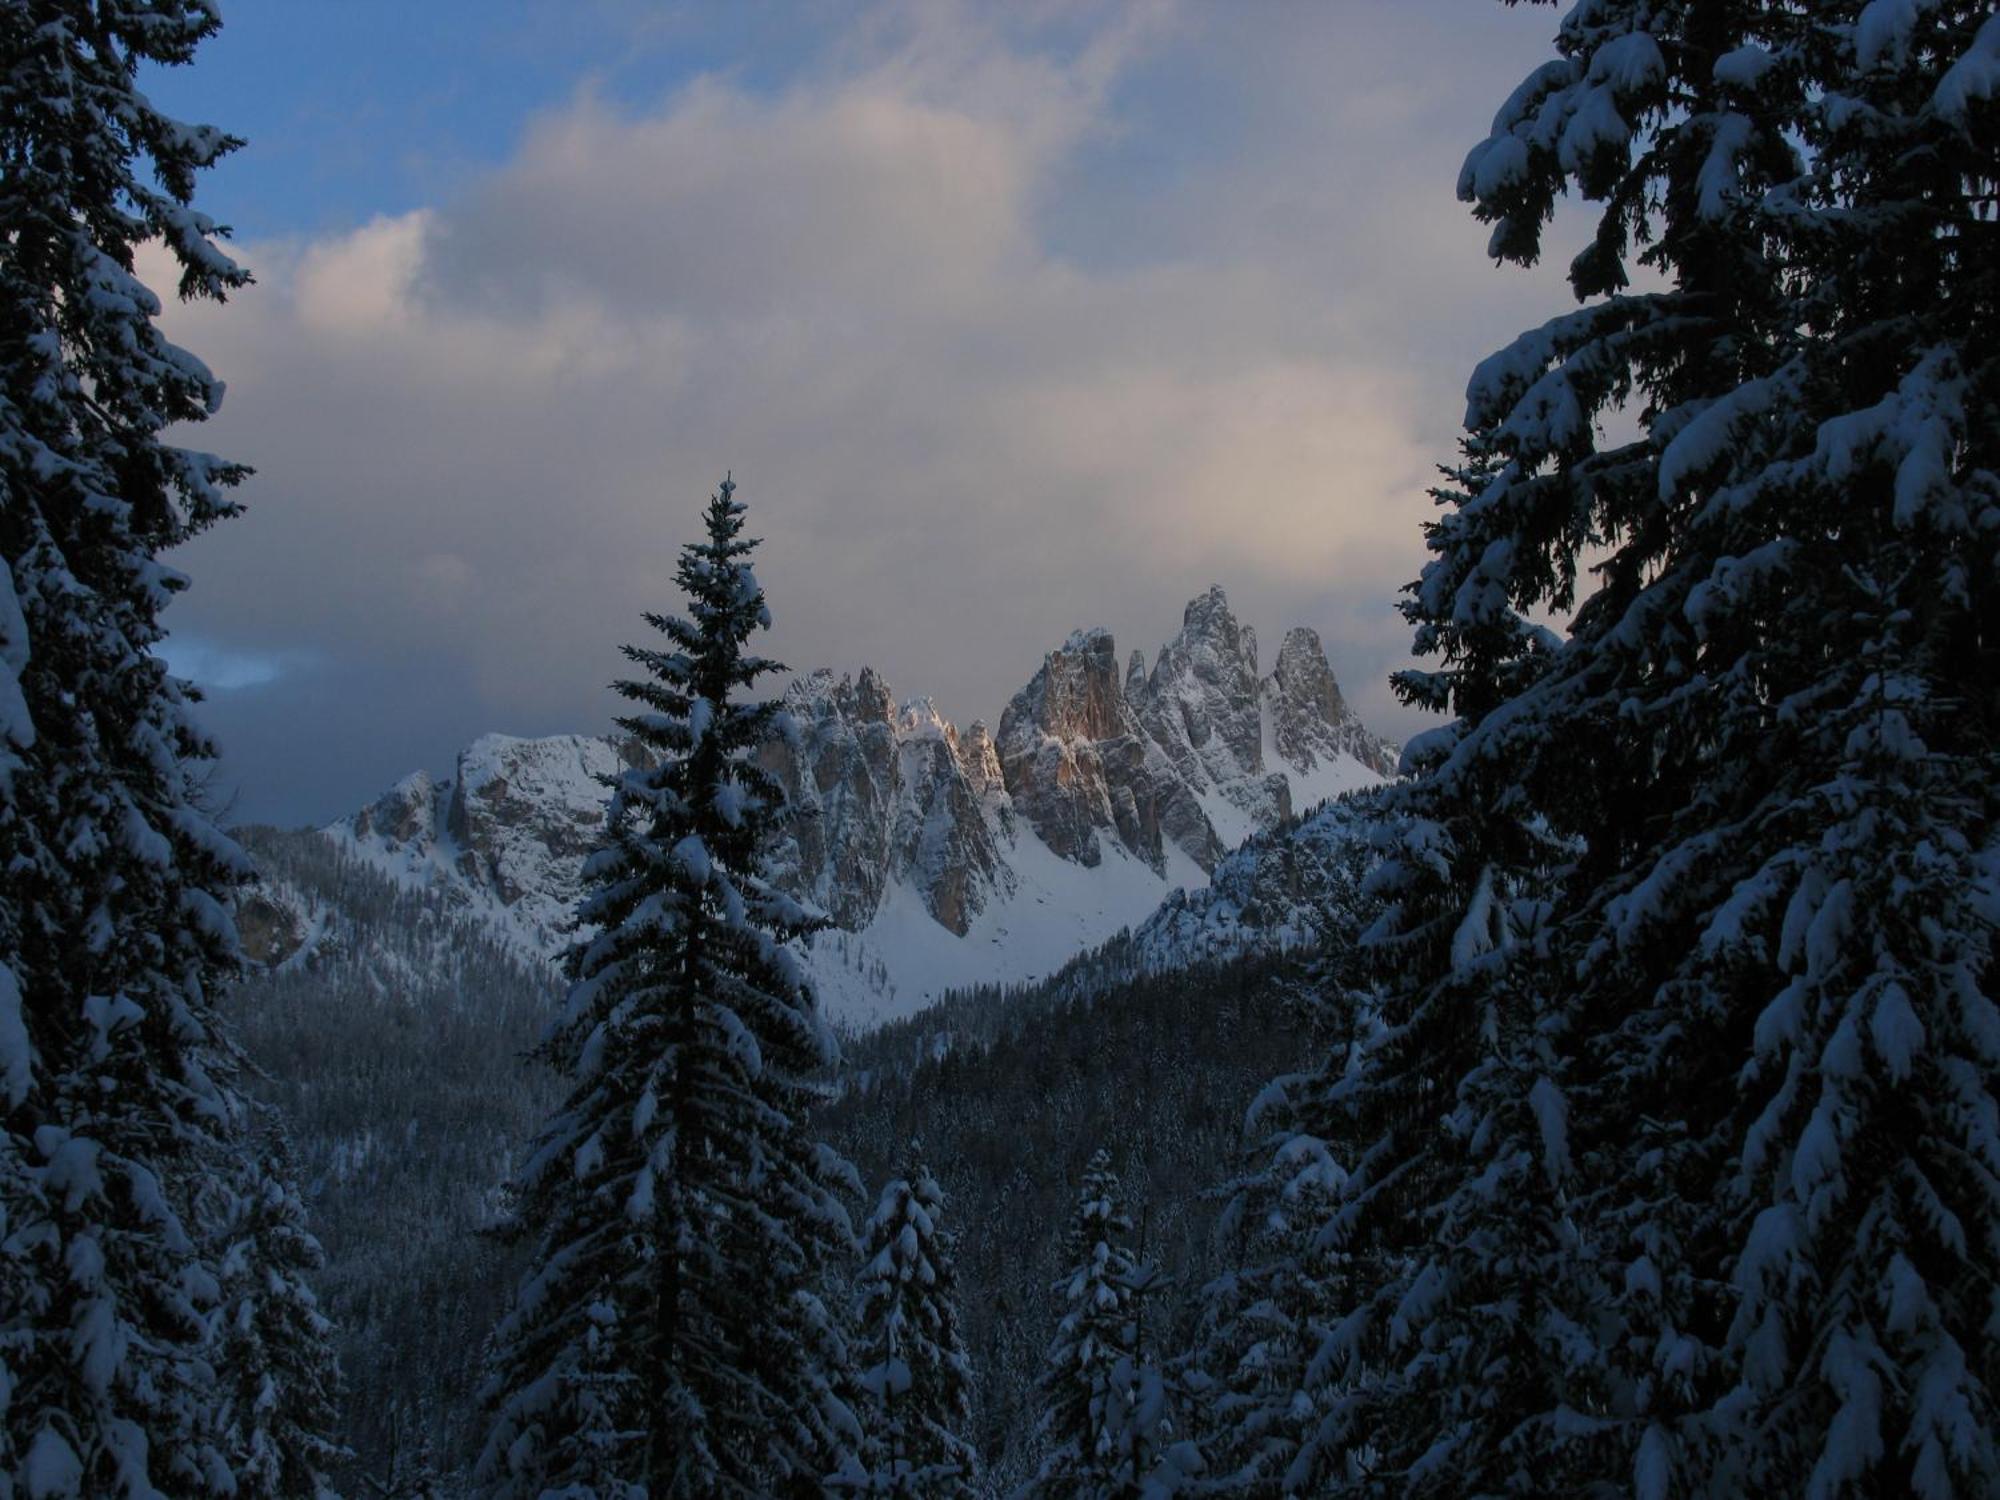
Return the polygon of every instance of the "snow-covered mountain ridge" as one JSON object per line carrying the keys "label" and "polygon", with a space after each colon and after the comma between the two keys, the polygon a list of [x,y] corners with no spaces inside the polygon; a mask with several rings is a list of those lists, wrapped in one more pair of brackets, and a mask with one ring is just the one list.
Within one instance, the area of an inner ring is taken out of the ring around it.
{"label": "snow-covered mountain ridge", "polygon": [[1253,835],[1219,862],[1207,884],[1173,891],[1143,922],[1071,960],[1042,987],[1043,1000],[1059,1000],[1093,993],[1110,984],[1207,965],[1227,965],[1243,958],[1323,951],[1330,944],[1350,943],[1371,921],[1376,908],[1362,889],[1378,814],[1366,794],[1330,800],[1294,820]]}
{"label": "snow-covered mountain ridge", "polygon": [[[961,732],[922,698],[899,702],[876,672],[806,674],[785,691],[794,731],[764,751],[799,812],[773,862],[780,881],[825,909],[837,926],[813,941],[812,964],[830,1015],[857,1026],[911,1012],[947,989],[1035,979],[1150,915],[1183,889],[1199,890],[1233,847],[1335,793],[1375,784],[1394,772],[1396,748],[1368,732],[1345,703],[1316,634],[1290,631],[1270,676],[1259,676],[1256,635],[1236,621],[1218,588],[1189,603],[1181,631],[1160,649],[1149,672],[1137,651],[1122,674],[1109,632],[1080,631],[1051,653],[1005,710],[996,736],[980,721]],[[606,779],[626,764],[628,749],[612,738],[570,735],[528,740],[488,734],[461,751],[450,777],[409,776],[364,809],[320,831],[331,842],[407,887],[439,894],[525,953],[551,958],[567,940],[582,861],[601,828]]]}

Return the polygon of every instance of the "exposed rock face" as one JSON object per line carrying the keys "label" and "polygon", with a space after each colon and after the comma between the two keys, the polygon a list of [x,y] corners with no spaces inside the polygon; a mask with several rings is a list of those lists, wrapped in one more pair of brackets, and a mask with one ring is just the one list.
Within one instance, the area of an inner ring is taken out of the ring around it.
{"label": "exposed rock face", "polygon": [[1263,775],[1261,729],[1257,705],[1258,683],[1257,642],[1254,632],[1236,621],[1220,588],[1215,588],[1187,605],[1181,633],[1162,646],[1137,707],[1147,730],[1167,752],[1178,770],[1193,780],[1222,785]]}
{"label": "exposed rock face", "polygon": [[437,821],[439,792],[448,788],[449,783],[434,782],[422,771],[407,776],[369,806],[354,816],[353,829],[358,837],[376,836],[390,843],[405,843],[430,836]]}
{"label": "exposed rock face", "polygon": [[892,873],[921,895],[934,918],[952,932],[963,935],[991,892],[1012,889],[1012,873],[995,844],[995,831],[986,817],[989,769],[998,780],[990,743],[976,777],[968,771],[965,749],[953,727],[938,715],[928,698],[905,705],[898,716],[897,794],[891,843]]}
{"label": "exposed rock face", "polygon": [[1398,747],[1366,730],[1342,696],[1317,633],[1302,626],[1286,633],[1272,675],[1262,685],[1263,706],[1277,754],[1304,771],[1345,754],[1385,778],[1397,774]]}
{"label": "exposed rock face", "polygon": [[785,705],[797,728],[796,744],[774,741],[761,756],[791,797],[793,816],[774,862],[780,883],[819,906],[838,926],[859,926],[877,908],[888,872],[888,844],[897,754],[887,695],[873,672],[864,672],[858,683],[823,670],[797,680],[785,694]]}
{"label": "exposed rock face", "polygon": [[[1206,870],[1225,849],[1202,809],[1194,788],[1142,721],[1118,674],[1115,645],[1108,631],[1080,631],[1046,658],[1041,672],[1016,696],[1003,716],[999,744],[1001,770],[1016,812],[1057,855],[1094,868],[1103,857],[1099,834],[1109,835],[1157,871],[1164,868],[1166,843],[1178,846]],[[1137,660],[1125,680],[1136,681]]]}
{"label": "exposed rock face", "polygon": [[462,870],[471,878],[483,880],[507,906],[546,890],[555,871],[567,872],[595,847],[602,833],[608,780],[626,767],[627,759],[613,740],[574,735],[528,740],[489,735],[460,754],[445,817],[446,830],[457,847]]}
{"label": "exposed rock face", "polygon": [[[1185,608],[1182,632],[1162,647],[1138,702],[1139,715],[1149,735],[1162,747],[1181,779],[1198,795],[1215,792],[1240,811],[1254,828],[1270,827],[1290,816],[1293,803],[1288,778],[1265,766],[1259,698],[1258,651],[1255,632],[1237,623],[1220,588],[1212,588]],[[1222,848],[1200,858],[1204,869],[1211,869]]]}
{"label": "exposed rock face", "polygon": [[305,937],[305,925],[289,903],[265,889],[255,889],[240,897],[236,906],[236,921],[243,955],[253,964],[270,967],[278,966],[300,949]]}
{"label": "exposed rock face", "polygon": [[1044,843],[1059,856],[1093,868],[1101,862],[1098,830],[1114,830],[1127,847],[1154,865],[1160,860],[1155,802],[1139,784],[1147,747],[1122,690],[1113,639],[1107,631],[1080,631],[1046,657],[1042,668],[1010,703],[1002,717],[997,749],[1003,780],[1018,812]]}
{"label": "exposed rock face", "polygon": [[961,935],[993,890],[1011,887],[1011,874],[996,847],[987,804],[1000,786],[999,766],[982,728],[973,736],[969,760],[956,732],[924,699],[897,710],[886,684],[868,669],[852,682],[821,670],[797,681],[786,692],[786,706],[799,728],[796,744],[773,743],[762,757],[790,795],[795,816],[775,860],[780,882],[824,909],[837,925],[858,930],[875,914],[889,880],[896,880],[917,892],[934,918]]}
{"label": "exposed rock face", "polygon": [[[559,949],[572,924],[581,863],[601,833],[608,790],[603,782],[628,764],[628,751],[610,739],[574,735],[534,739],[488,734],[458,754],[453,776],[435,782],[421,773],[406,778],[369,807],[326,831],[338,840],[351,841],[399,879],[442,885],[469,903],[498,905],[523,945],[545,950]],[[436,881],[443,870],[453,878]]]}
{"label": "exposed rock face", "polygon": [[1004,780],[997,749],[983,720],[975,720],[959,740],[960,760],[972,792],[983,800],[1005,796]]}
{"label": "exposed rock face", "polygon": [[[1031,704],[1035,721],[1045,732],[1066,740],[1100,742],[1137,732],[1122,691],[1114,640],[1108,631],[1096,629],[1074,632],[1063,646],[1048,654],[1042,668],[1010,705],[1002,721],[1001,740],[1003,747],[1010,741],[1009,726],[1019,720],[1024,703]],[[1003,769],[1008,757],[1003,748]]]}
{"label": "exposed rock face", "polygon": [[1221,589],[1214,587],[1188,604],[1180,633],[1162,646],[1148,675],[1142,654],[1134,652],[1120,682],[1112,638],[1101,630],[1074,634],[1009,706],[999,736],[1000,769],[1017,813],[1056,854],[1091,867],[1101,859],[1101,837],[1114,837],[1132,853],[1161,870],[1166,847],[1178,847],[1207,872],[1242,836],[1284,822],[1300,800],[1316,801],[1341,785],[1343,756],[1363,781],[1395,774],[1396,748],[1368,733],[1343,702],[1316,635],[1307,629],[1288,633],[1272,678],[1260,680],[1256,635],[1236,620]]}

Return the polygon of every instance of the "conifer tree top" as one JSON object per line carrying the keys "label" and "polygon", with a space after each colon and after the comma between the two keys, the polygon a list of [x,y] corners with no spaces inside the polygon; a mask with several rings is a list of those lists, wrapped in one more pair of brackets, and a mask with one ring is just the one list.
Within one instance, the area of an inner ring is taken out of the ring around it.
{"label": "conifer tree top", "polygon": [[634,710],[618,720],[644,753],[615,780],[602,847],[586,862],[579,924],[593,930],[569,954],[573,985],[544,1052],[570,1075],[571,1090],[524,1170],[525,1215],[541,1239],[537,1264],[500,1331],[490,1395],[496,1414],[480,1473],[494,1496],[644,1492],[669,1497],[787,1493],[840,1467],[858,1440],[844,1327],[821,1293],[826,1268],[853,1248],[842,1194],[855,1190],[851,1170],[803,1129],[832,1047],[792,944],[820,920],[765,878],[765,849],[787,806],[781,786],[757,761],[778,707],[742,694],[776,665],[746,647],[770,615],[747,558],[758,542],[743,535],[744,510],[726,479],[703,511],[704,538],[683,548],[676,576],[687,597],[686,615],[647,614],[666,645],[623,648],[643,674],[615,685]]}

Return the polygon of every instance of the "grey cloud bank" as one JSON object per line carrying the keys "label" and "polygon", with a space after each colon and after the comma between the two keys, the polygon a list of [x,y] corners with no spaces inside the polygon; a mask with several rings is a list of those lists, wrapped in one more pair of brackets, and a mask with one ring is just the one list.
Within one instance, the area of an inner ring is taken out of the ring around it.
{"label": "grey cloud bank", "polygon": [[1103,624],[1148,654],[1177,627],[1181,603],[1215,581],[1270,641],[1290,623],[1320,629],[1351,699],[1379,729],[1410,729],[1382,680],[1407,647],[1393,597],[1418,568],[1431,467],[1451,454],[1466,371],[1550,293],[1485,262],[1483,232],[1450,197],[1459,160],[1497,102],[1541,54],[1547,16],[1439,2],[1391,8],[1367,2],[1318,8],[1105,8],[1055,42],[970,9],[894,12],[776,93],[709,76],[636,115],[582,97],[531,126],[513,160],[453,201],[314,241],[244,247],[262,283],[226,308],[175,308],[169,326],[231,383],[225,410],[198,441],[257,465],[246,518],[215,530],[175,559],[197,582],[172,619],[217,659],[296,661],[297,668],[214,694],[208,709],[239,818],[324,820],[483,730],[599,729],[640,610],[673,606],[671,565],[713,483],[733,468],[765,545],[759,569],[777,617],[772,650],[798,667],[875,665],[901,693],[931,693],[954,719],[990,718],[1073,626]]}

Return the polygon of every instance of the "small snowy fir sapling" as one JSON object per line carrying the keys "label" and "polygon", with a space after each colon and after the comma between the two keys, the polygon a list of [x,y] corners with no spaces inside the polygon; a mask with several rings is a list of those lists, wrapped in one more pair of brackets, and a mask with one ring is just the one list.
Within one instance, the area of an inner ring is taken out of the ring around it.
{"label": "small snowy fir sapling", "polygon": [[[190,792],[210,748],[190,716],[194,693],[158,659],[165,607],[188,583],[159,557],[237,510],[227,493],[243,468],[162,440],[167,428],[204,421],[220,404],[222,384],[158,329],[159,299],[133,273],[137,247],[158,240],[178,271],[181,296],[219,301],[250,279],[217,245],[221,230],[192,204],[196,177],[240,142],[160,113],[136,84],[142,67],[187,64],[220,20],[205,0],[15,0],[0,10],[0,133],[6,161],[0,204],[0,822],[0,1499],[256,1493],[258,1454],[238,1448],[215,1348],[227,1277],[195,1203],[204,1183],[242,1181],[245,1165],[234,1057],[213,1004],[238,955],[228,900],[249,867]],[[318,1369],[323,1349],[269,1353]],[[322,1331],[305,1319],[287,1331],[312,1345]],[[277,1363],[250,1375],[278,1386],[286,1376]]]}
{"label": "small snowy fir sapling", "polygon": [[[1203,1291],[1203,1329],[1189,1380],[1195,1391],[1208,1491],[1258,1500],[1323,1493],[1352,1477],[1353,1466],[1342,1446],[1325,1444],[1319,1420],[1325,1405],[1344,1394],[1344,1368],[1327,1357],[1339,1347],[1327,1337],[1337,1325],[1356,1274],[1326,1229],[1347,1178],[1328,1133],[1343,1122],[1322,1073],[1310,1072],[1276,1080],[1253,1101],[1246,1124],[1254,1143],[1248,1170],[1228,1186],[1227,1206],[1217,1229],[1226,1267]],[[1350,1053],[1368,1017],[1354,1008],[1338,1005],[1316,1021],[1329,1046]],[[1315,989],[1337,996],[1322,966],[1305,996],[1310,1009]]]}
{"label": "small snowy fir sapling", "polygon": [[1108,1153],[1100,1148],[1089,1162],[1065,1246],[1073,1269],[1053,1288],[1065,1309],[1045,1359],[1043,1431],[1049,1447],[1036,1478],[1020,1491],[1020,1500],[1151,1500],[1179,1493],[1200,1465],[1190,1444],[1176,1439],[1169,1384],[1163,1367],[1146,1346],[1147,1300],[1161,1287],[1158,1271],[1140,1260],[1127,1243],[1133,1227],[1119,1200],[1120,1186]]}
{"label": "small snowy fir sapling", "polygon": [[972,1367],[960,1334],[953,1260],[957,1238],[943,1227],[944,1193],[914,1147],[904,1173],[887,1184],[863,1233],[853,1353],[861,1397],[865,1445],[831,1484],[836,1493],[912,1497],[967,1497],[976,1493],[977,1458],[965,1435],[972,1413]]}
{"label": "small snowy fir sapling", "polygon": [[[420,1415],[401,1402],[391,1404],[387,1413],[388,1443],[379,1471],[362,1476],[363,1494],[371,1500],[446,1500],[446,1487],[439,1474],[434,1447]],[[414,1439],[406,1436],[414,1427],[418,1431]]]}
{"label": "small snowy fir sapling", "polygon": [[2000,18],[1971,3],[1586,0],[1567,12],[1550,60],[1511,94],[1460,178],[1499,259],[1532,264],[1565,192],[1597,205],[1595,231],[1569,268],[1580,306],[1525,334],[1472,373],[1463,462],[1440,494],[1429,563],[1404,607],[1434,668],[1398,679],[1405,698],[1455,719],[1411,748],[1374,890],[1388,903],[1344,985],[1368,1032],[1321,1069],[1319,1132],[1345,1164],[1322,1239],[1346,1256],[1352,1285],[1315,1358],[1316,1435],[1334,1491],[1404,1497],[1515,1493],[1975,1497],[2000,1487],[1994,1267],[2000,1263],[2000,1013],[1993,1003],[2000,861],[2000,703],[1993,691],[2000,549],[2000,321],[1990,186],[2000,175]]}
{"label": "small snowy fir sapling", "polygon": [[843,1322],[819,1295],[828,1267],[849,1252],[853,1232],[839,1193],[854,1188],[851,1170],[802,1128],[833,1050],[792,945],[821,923],[763,877],[764,850],[786,811],[782,790],[756,757],[776,730],[777,705],[737,697],[778,666],[746,648],[770,619],[742,537],[744,509],[726,480],[704,513],[705,540],[683,548],[676,577],[690,604],[687,617],[646,616],[666,645],[625,649],[646,675],[617,685],[635,709],[618,723],[655,762],[628,770],[614,784],[604,844],[584,865],[583,936],[568,956],[573,986],[542,1050],[570,1079],[570,1093],[523,1170],[521,1219],[539,1241],[533,1264],[496,1336],[490,1432],[478,1473],[486,1494],[686,1497],[814,1495],[858,1440]]}

